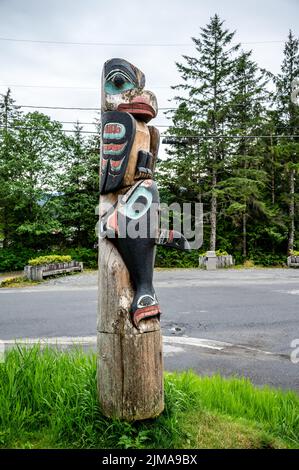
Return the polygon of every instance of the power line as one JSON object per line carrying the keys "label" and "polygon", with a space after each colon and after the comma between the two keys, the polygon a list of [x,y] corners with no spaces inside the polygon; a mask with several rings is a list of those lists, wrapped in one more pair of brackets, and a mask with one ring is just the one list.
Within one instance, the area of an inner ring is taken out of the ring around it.
{"label": "power line", "polygon": [[[72,121],[58,121],[62,124],[76,124],[78,123],[80,125],[96,125],[98,124],[94,122],[90,122]],[[170,125],[154,124],[155,127],[166,128],[170,127],[168,126]]]}
{"label": "power line", "polygon": [[[227,135],[209,135],[179,136],[181,137],[175,136],[169,136],[164,134],[160,134],[164,141],[168,139],[174,139],[178,140],[181,138],[186,139],[187,144],[189,139],[196,139],[200,140],[209,139],[233,139],[254,138],[252,139],[259,138],[292,138],[294,137],[299,138],[299,135],[273,135],[275,134],[269,135],[233,135],[235,136]],[[56,130],[48,129],[43,128],[45,127],[27,126],[6,126],[0,125],[0,128],[4,129],[8,128],[9,129],[14,129],[37,130],[42,130],[46,132],[56,132]],[[81,130],[80,132],[88,134],[94,134],[99,135],[99,132],[91,131],[85,131]],[[63,132],[74,132],[74,130],[68,130],[62,129]],[[162,143],[167,143],[166,141]]]}
{"label": "power line", "polygon": [[[56,132],[60,130],[60,129],[54,130],[52,129],[45,129],[44,127],[26,126],[6,126],[0,125],[0,129],[14,129],[33,130],[40,130],[46,132]],[[99,135],[99,132],[91,131],[80,130],[80,133],[89,134],[95,134]],[[61,129],[64,132],[69,133],[74,133],[75,131],[76,130],[65,129]]]}
{"label": "power line", "polygon": [[45,106],[27,105],[18,105],[18,107],[25,108],[45,109],[52,109],[71,110],[79,110],[96,111],[100,111],[100,108],[88,107],[69,107],[51,106]]}
{"label": "power line", "polygon": [[299,135],[273,135],[275,134],[269,135],[227,135],[221,134],[223,135],[195,135],[191,136],[187,135],[183,136],[172,136],[164,135],[163,143],[173,145],[177,143],[191,143],[190,140],[213,139],[242,139],[247,138],[245,139],[268,138],[295,138],[299,137]]}
{"label": "power line", "polygon": [[[58,122],[61,124],[69,124],[73,125],[77,124],[82,125],[91,125],[95,126],[98,124],[95,122],[84,122],[79,120],[71,121],[59,121],[54,119],[54,121]],[[165,128],[173,127],[172,124],[167,124],[169,125],[164,124],[160,124],[154,123],[154,127]],[[285,130],[285,127],[277,127],[276,130]],[[183,130],[186,128],[182,127],[180,128],[176,128],[179,130]],[[183,135],[182,138],[189,137],[188,135]],[[180,136],[172,136],[170,137],[180,138]],[[273,137],[276,137],[274,136],[276,135],[272,134]],[[191,138],[194,136],[190,136]]]}
{"label": "power line", "polygon": [[190,43],[120,43],[98,42],[83,42],[63,41],[41,40],[10,38],[0,37],[0,41],[14,42],[33,43],[41,44],[60,45],[64,45],[87,46],[111,46],[134,47],[171,47],[186,46],[190,46],[194,44]]}
{"label": "power line", "polygon": [[[83,122],[78,120],[74,121],[58,121],[54,119],[54,121],[56,121],[60,123],[61,124],[69,124],[76,125],[74,124],[85,125],[97,125],[97,123],[95,122]],[[167,128],[171,126],[168,125],[158,124],[155,124],[155,127]]]}
{"label": "power line", "polygon": [[[100,108],[88,107],[71,107],[51,106],[47,106],[27,105],[17,105],[18,107],[25,108],[47,109],[52,109],[71,110],[98,111],[102,110]],[[174,110],[177,108],[165,107],[160,107],[162,108],[158,108],[158,110]],[[134,107],[134,103],[132,103],[131,106]]]}
{"label": "power line", "polygon": [[[101,108],[89,107],[77,107],[57,106],[33,105],[17,105],[17,107],[21,108],[25,108],[46,109],[53,109],[70,110],[97,111],[101,111]],[[180,108],[168,107],[159,107],[158,110],[171,110],[175,111],[179,109]],[[227,106],[234,107],[241,107],[248,106],[245,104],[240,104],[228,103]],[[132,108],[134,107],[134,103],[131,103]]]}
{"label": "power line", "polygon": [[84,89],[93,90],[97,90],[101,87],[81,86],[72,86],[68,85],[64,86],[60,85],[56,86],[48,85],[32,85],[24,84],[26,85],[16,84],[0,84],[1,88],[2,87],[12,88],[10,87],[19,88],[40,88],[59,89]]}
{"label": "power line", "polygon": [[97,123],[93,122],[83,122],[76,120],[78,121],[58,121],[59,123],[64,124],[71,124],[88,125],[97,125]]}
{"label": "power line", "polygon": [[[65,110],[73,110],[92,111],[101,111],[101,108],[89,107],[75,107],[59,106],[55,106],[35,105],[17,105],[18,108],[26,108],[31,109],[29,108],[38,109],[44,109]],[[171,110],[175,111],[179,108],[169,107],[159,107],[158,110],[163,111],[167,110]],[[230,104],[230,106],[245,106],[245,104],[243,105],[234,104]],[[132,108],[134,108],[134,103],[131,103]]]}
{"label": "power line", "polygon": [[[95,90],[99,90],[100,86],[96,87],[86,86],[77,86],[67,85],[63,86],[57,85],[59,86],[51,85],[33,85],[9,84],[11,85],[5,84],[0,84],[0,87],[15,88],[33,88],[60,89],[74,89]],[[156,89],[170,89],[171,91],[171,85],[167,86],[154,86],[154,85],[149,88]]]}
{"label": "power line", "polygon": [[[0,41],[12,42],[33,43],[41,44],[64,45],[87,46],[102,46],[133,47],[174,47],[185,46],[192,47],[194,46],[193,42],[185,43],[122,43],[98,42],[84,42],[62,41],[42,40],[15,38],[0,37]],[[240,44],[265,44],[284,43],[284,40],[270,40],[268,41],[254,41],[240,42]]]}

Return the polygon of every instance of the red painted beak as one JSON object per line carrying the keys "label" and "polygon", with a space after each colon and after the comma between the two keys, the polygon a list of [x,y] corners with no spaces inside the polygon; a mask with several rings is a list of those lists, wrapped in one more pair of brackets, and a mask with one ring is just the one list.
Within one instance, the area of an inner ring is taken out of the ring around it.
{"label": "red painted beak", "polygon": [[143,121],[148,122],[156,116],[156,112],[150,103],[147,97],[141,96],[137,96],[129,103],[123,103],[119,105],[117,109],[118,111],[127,112],[131,114],[138,119]]}

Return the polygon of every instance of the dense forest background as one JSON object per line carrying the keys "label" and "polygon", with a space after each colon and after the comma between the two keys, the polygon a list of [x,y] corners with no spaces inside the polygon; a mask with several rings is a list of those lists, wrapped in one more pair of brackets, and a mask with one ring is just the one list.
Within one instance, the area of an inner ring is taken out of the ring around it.
{"label": "dense forest background", "polygon": [[[285,262],[288,254],[299,249],[298,223],[299,107],[295,99],[299,92],[299,42],[289,30],[280,71],[277,75],[259,67],[252,58],[251,51],[244,50],[235,42],[234,33],[226,29],[223,21],[216,14],[206,26],[201,28],[199,37],[193,38],[194,52],[192,56],[183,56],[181,62],[176,64],[182,81],[172,86],[177,92],[168,114],[170,126],[164,141],[168,144],[167,157],[158,161],[157,174],[161,200],[166,203],[202,202],[204,210],[204,244],[200,250],[185,254],[159,248],[157,255],[157,266],[198,266],[198,254],[208,249],[225,250],[234,256],[237,263],[249,259],[258,264],[271,265]],[[99,133],[85,134],[79,122],[72,133],[66,133],[60,123],[39,112],[23,113],[9,91],[0,97],[0,271],[22,269],[27,260],[38,253],[69,253],[89,266],[96,266],[96,210],[99,194]]]}

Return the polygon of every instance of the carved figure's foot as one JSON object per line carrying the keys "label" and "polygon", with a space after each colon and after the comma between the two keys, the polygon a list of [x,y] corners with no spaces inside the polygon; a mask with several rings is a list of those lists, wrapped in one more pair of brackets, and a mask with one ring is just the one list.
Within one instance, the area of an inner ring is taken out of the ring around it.
{"label": "carved figure's foot", "polygon": [[132,310],[132,320],[135,327],[138,328],[139,322],[144,319],[154,317],[161,314],[160,308],[156,296],[146,294],[139,297],[137,301],[137,306],[133,301]]}

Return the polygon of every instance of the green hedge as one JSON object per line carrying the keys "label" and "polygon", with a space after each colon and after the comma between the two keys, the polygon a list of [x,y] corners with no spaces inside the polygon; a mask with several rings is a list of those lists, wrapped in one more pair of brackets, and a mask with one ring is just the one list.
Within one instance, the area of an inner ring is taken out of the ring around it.
{"label": "green hedge", "polygon": [[37,255],[37,251],[32,249],[24,248],[2,248],[0,251],[0,272],[17,271],[23,270],[29,259],[34,257]]}
{"label": "green hedge", "polygon": [[98,265],[98,251],[97,249],[85,248],[68,248],[70,249],[65,249],[60,252],[60,254],[66,255],[70,255],[72,258],[78,261],[83,262],[84,268],[97,269]]}
{"label": "green hedge", "polygon": [[155,265],[157,267],[172,268],[170,267],[181,268],[194,268],[198,267],[199,261],[199,250],[192,250],[189,252],[180,251],[175,249],[167,248],[161,246],[157,246],[156,258]]}
{"label": "green hedge", "polygon": [[24,248],[20,248],[14,247],[15,248],[0,249],[0,272],[17,271],[23,270],[25,265],[27,265],[29,260],[43,256],[69,256],[73,259],[83,262],[85,268],[97,269],[97,260],[98,254],[96,249],[82,248],[67,248],[59,251],[55,250],[51,252],[47,251],[47,252]]}
{"label": "green hedge", "polygon": [[266,267],[277,266],[285,266],[287,262],[287,257],[286,255],[271,253],[260,252],[256,252],[254,253],[250,253],[249,257],[247,258],[253,261],[255,265],[258,265]]}
{"label": "green hedge", "polygon": [[299,256],[299,251],[295,250],[292,250],[290,254],[292,256]]}
{"label": "green hedge", "polygon": [[65,256],[59,255],[48,255],[46,256],[42,256],[35,258],[31,259],[28,261],[28,265],[33,266],[38,266],[46,264],[57,263],[67,263],[72,261],[72,257],[68,255],[63,255]]}
{"label": "green hedge", "polygon": [[[22,270],[30,259],[46,255],[71,256],[72,259],[83,262],[85,268],[97,269],[98,257],[97,249],[85,248],[66,248],[58,252],[56,250],[51,253],[24,248],[11,248],[7,249],[0,249],[0,272],[13,271]],[[197,250],[192,250],[189,252],[184,252],[173,249],[166,248],[158,245],[157,249],[155,266],[166,268],[198,268],[198,257],[203,255],[205,251]],[[284,254],[278,254],[259,252],[254,252],[249,254],[248,259],[250,259],[257,265],[266,266],[285,266],[287,258]],[[238,252],[232,253],[237,264],[242,264],[245,260]],[[220,254],[220,250],[215,253]],[[226,254],[223,250],[221,254]]]}

